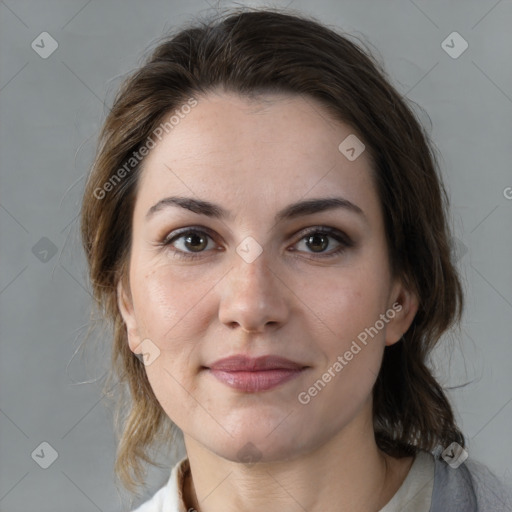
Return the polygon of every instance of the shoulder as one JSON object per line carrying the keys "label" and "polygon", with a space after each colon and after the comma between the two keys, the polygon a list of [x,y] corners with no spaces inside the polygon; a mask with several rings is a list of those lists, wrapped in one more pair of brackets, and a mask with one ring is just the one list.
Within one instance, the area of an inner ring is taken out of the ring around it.
{"label": "shoulder", "polygon": [[452,468],[442,459],[436,457],[431,512],[436,512],[448,510],[452,512],[512,512],[512,490],[483,464],[475,460],[468,459],[456,469]]}

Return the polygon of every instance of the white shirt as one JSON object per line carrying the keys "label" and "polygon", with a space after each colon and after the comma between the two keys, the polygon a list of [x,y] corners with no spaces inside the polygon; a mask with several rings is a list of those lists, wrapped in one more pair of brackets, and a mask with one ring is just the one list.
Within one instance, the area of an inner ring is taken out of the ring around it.
{"label": "white shirt", "polygon": [[419,452],[416,456],[414,461],[404,481],[398,490],[392,498],[379,512],[430,512],[431,504],[434,482],[434,471],[435,467],[434,458],[430,453],[424,452]]}

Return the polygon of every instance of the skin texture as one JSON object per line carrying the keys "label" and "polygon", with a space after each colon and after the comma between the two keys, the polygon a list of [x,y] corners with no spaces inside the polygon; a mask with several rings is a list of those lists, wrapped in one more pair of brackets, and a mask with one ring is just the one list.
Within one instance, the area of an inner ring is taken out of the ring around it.
{"label": "skin texture", "polygon": [[[118,286],[119,306],[127,327],[130,350],[140,354],[143,340],[149,339],[161,353],[145,370],[161,407],[183,432],[193,478],[186,485],[187,504],[201,511],[346,510],[377,511],[389,501],[407,474],[413,458],[394,459],[381,452],[375,444],[371,411],[372,391],[385,346],[397,342],[410,326],[418,307],[417,297],[391,277],[381,208],[365,151],[351,162],[337,148],[353,130],[347,125],[336,121],[313,99],[296,95],[272,94],[254,100],[220,90],[198,98],[198,103],[148,155],[140,179],[134,211],[128,283]],[[310,367],[296,378],[264,393],[244,393],[226,386],[201,367],[234,354],[282,356]],[[368,342],[306,405],[296,397],[311,387],[351,346],[356,337],[397,304],[401,307]],[[340,207],[276,223],[273,215],[296,201],[341,196],[362,208],[364,217]],[[219,220],[175,206],[164,207],[146,219],[147,210],[167,196],[181,196],[210,201],[230,211],[233,217]],[[330,235],[308,243],[304,229],[328,226],[346,234],[354,244],[329,258],[342,244]],[[206,230],[210,238],[191,240],[182,237],[163,247],[160,242],[185,226]],[[254,237],[263,252],[249,264],[235,250],[248,237]],[[254,465],[240,462],[251,449],[258,461]],[[178,259],[172,249],[198,256],[193,260]]]}

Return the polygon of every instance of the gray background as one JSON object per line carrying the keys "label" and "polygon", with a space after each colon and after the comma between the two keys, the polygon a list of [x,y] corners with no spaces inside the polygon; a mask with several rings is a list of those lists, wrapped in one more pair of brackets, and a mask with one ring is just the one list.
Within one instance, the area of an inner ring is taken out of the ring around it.
{"label": "gray background", "polygon": [[[212,8],[204,1],[5,0],[0,2],[0,131],[2,183],[0,200],[1,272],[0,510],[7,512],[48,511],[128,511],[127,494],[117,491],[113,477],[115,449],[111,414],[100,394],[100,380],[108,366],[109,338],[94,332],[98,349],[88,350],[89,356],[73,357],[86,332],[91,302],[79,240],[77,217],[85,176],[93,158],[96,136],[122,76],[138,65],[148,46],[170,28]],[[461,1],[339,1],[317,0],[315,5],[303,0],[272,3],[308,13],[333,26],[365,38],[375,46],[398,91],[423,107],[433,122],[420,112],[442,156],[442,169],[452,201],[452,218],[458,261],[468,298],[461,339],[449,334],[435,355],[437,374],[446,387],[472,381],[469,386],[449,392],[468,440],[470,456],[480,460],[509,482],[512,478],[512,395],[511,358],[512,277],[511,266],[512,175],[511,170],[512,87],[511,50],[512,1],[501,0]],[[450,57],[440,44],[455,30],[470,44],[458,58]],[[43,442],[48,442],[59,455],[50,467],[42,469],[30,455]],[[44,31],[57,41],[58,49],[44,60],[30,45]],[[144,500],[168,479],[168,468],[149,471],[150,482]],[[265,5],[257,1],[242,5]]]}

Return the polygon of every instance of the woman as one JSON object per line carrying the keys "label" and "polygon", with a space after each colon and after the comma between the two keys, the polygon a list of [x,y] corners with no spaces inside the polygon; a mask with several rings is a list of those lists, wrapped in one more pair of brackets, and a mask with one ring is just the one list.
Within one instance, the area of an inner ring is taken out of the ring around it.
{"label": "woman", "polygon": [[161,43],[143,66],[124,83],[103,128],[98,153],[84,196],[81,229],[96,298],[114,325],[113,362],[120,382],[128,385],[131,402],[122,424],[116,471],[130,491],[143,481],[142,460],[150,462],[149,447],[169,447],[174,432],[182,432],[187,455],[174,466],[168,483],[137,511],[370,511],[511,510],[499,481],[470,459],[447,397],[425,362],[444,331],[461,321],[464,294],[450,254],[450,234],[447,219],[448,200],[427,135],[370,54],[316,21],[271,10],[241,11],[186,28]]}

